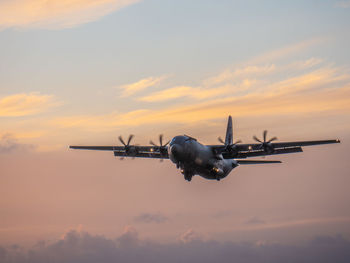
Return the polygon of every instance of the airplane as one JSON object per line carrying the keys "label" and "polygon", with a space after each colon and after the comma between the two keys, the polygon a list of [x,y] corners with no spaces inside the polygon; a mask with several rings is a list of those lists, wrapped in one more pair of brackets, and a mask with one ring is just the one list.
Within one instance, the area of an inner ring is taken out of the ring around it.
{"label": "airplane", "polygon": [[150,140],[150,146],[130,145],[134,135],[130,135],[126,143],[121,136],[117,137],[124,146],[70,146],[71,149],[89,150],[112,151],[116,157],[148,158],[162,159],[170,159],[176,166],[176,168],[181,170],[185,180],[190,181],[194,175],[198,175],[206,179],[219,181],[229,175],[232,170],[240,165],[269,164],[281,163],[281,161],[247,159],[253,157],[303,152],[302,146],[308,146],[326,144],[340,143],[340,139],[330,140],[304,141],[290,142],[276,142],[277,136],[267,140],[267,130],[263,131],[263,140],[253,136],[253,138],[257,143],[242,144],[240,140],[233,142],[233,136],[232,117],[229,115],[227,126],[225,140],[218,138],[221,145],[203,145],[194,138],[186,135],[176,136],[163,145],[163,135],[159,135],[159,146]]}

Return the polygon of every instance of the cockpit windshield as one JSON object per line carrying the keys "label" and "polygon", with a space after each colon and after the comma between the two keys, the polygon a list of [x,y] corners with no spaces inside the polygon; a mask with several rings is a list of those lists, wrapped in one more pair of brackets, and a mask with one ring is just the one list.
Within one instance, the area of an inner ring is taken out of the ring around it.
{"label": "cockpit windshield", "polygon": [[175,137],[171,140],[170,145],[171,146],[174,144],[178,144],[180,145],[184,143],[188,138],[189,137],[183,136],[177,136]]}

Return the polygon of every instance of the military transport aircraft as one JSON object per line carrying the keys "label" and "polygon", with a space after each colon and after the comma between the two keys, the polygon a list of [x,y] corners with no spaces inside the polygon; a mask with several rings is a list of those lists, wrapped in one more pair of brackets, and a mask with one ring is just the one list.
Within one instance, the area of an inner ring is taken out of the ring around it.
{"label": "military transport aircraft", "polygon": [[247,158],[253,157],[301,152],[303,151],[301,147],[315,145],[336,143],[340,143],[340,139],[330,140],[307,141],[289,142],[276,142],[276,137],[267,140],[267,131],[263,131],[263,140],[258,139],[255,135],[253,139],[258,143],[242,144],[240,140],[233,143],[232,117],[229,115],[225,140],[218,138],[222,145],[204,145],[198,142],[196,139],[186,135],[176,136],[169,142],[163,144],[163,135],[159,135],[159,146],[150,140],[150,146],[139,146],[129,144],[135,135],[130,135],[126,143],[120,135],[119,140],[124,146],[70,146],[71,149],[92,150],[112,151],[116,157],[132,157],[164,159],[170,159],[181,172],[184,176],[185,180],[190,181],[194,175],[199,175],[207,179],[219,180],[224,178],[236,167],[240,165],[281,163],[281,161],[261,160],[247,160]]}

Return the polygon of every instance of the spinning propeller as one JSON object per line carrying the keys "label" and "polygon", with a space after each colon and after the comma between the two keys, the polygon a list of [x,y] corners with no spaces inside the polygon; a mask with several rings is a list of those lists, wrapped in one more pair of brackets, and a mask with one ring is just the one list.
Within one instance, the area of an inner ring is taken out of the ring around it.
{"label": "spinning propeller", "polygon": [[278,137],[274,137],[266,141],[267,134],[267,130],[264,130],[263,133],[263,141],[262,141],[255,136],[253,136],[253,139],[261,144],[259,148],[260,149],[264,149],[265,152],[273,152],[274,150],[274,148],[272,144],[270,143],[272,142],[278,139],[276,138]]}
{"label": "spinning propeller", "polygon": [[225,148],[225,151],[229,152],[233,152],[235,150],[236,146],[236,144],[243,142],[240,140],[238,140],[232,144],[229,144],[227,145],[226,144],[222,138],[220,137],[218,137],[218,141],[225,145],[227,146]]}
{"label": "spinning propeller", "polygon": [[[119,140],[124,146],[125,151],[126,155],[130,155],[128,154],[136,152],[136,148],[135,147],[130,145],[130,143],[132,140],[134,136],[134,135],[131,134],[131,136],[130,134],[126,144],[122,137],[123,136],[119,136],[118,138]],[[122,156],[121,160],[125,159]]]}
{"label": "spinning propeller", "polygon": [[163,136],[161,133],[159,136],[159,145],[156,145],[151,139],[149,143],[154,146],[155,151],[156,150],[160,150],[159,151],[161,155],[165,155],[167,152],[167,145],[171,142],[169,141],[165,144],[163,146]]}

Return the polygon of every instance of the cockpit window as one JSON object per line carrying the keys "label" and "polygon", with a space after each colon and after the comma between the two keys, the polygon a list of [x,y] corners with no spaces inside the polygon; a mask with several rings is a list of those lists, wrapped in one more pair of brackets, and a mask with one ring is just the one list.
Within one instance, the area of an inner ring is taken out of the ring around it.
{"label": "cockpit window", "polygon": [[174,144],[182,144],[187,140],[185,139],[189,139],[185,136],[177,136],[173,138],[170,143],[170,146]]}

